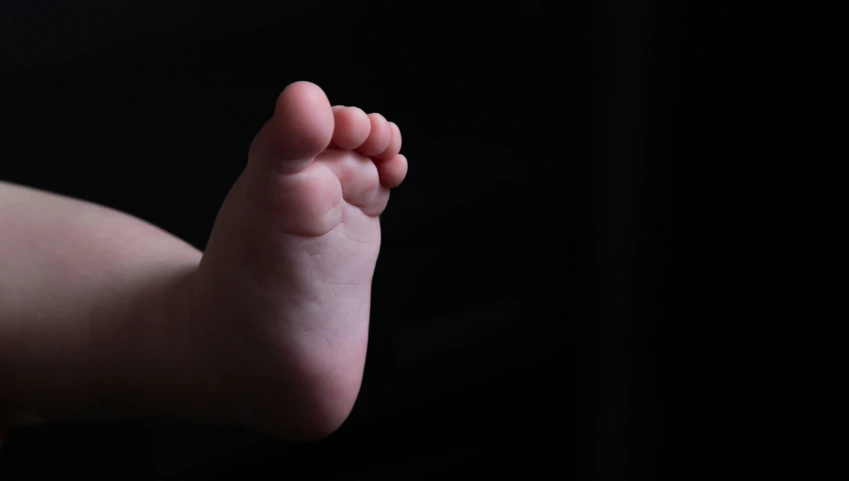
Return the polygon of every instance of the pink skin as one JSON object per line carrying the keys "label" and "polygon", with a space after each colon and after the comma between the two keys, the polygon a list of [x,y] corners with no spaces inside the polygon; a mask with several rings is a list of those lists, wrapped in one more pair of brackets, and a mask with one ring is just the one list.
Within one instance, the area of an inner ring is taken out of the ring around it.
{"label": "pink skin", "polygon": [[[290,85],[279,97],[275,113],[253,141],[247,167],[224,202],[198,272],[197,296],[200,316],[215,323],[227,345],[218,346],[213,357],[226,360],[231,369],[221,367],[225,385],[242,387],[229,390],[239,413],[234,422],[274,433],[305,429],[299,422],[319,423],[322,432],[335,430],[348,414],[358,394],[366,353],[372,277],[380,245],[379,216],[387,205],[390,187],[398,186],[406,174],[407,162],[399,153],[401,145],[400,131],[378,114],[367,115],[357,107],[331,107],[324,93],[315,85],[301,82]],[[228,299],[222,303],[208,304],[207,298]],[[253,352],[243,352],[246,345],[253,346]],[[254,375],[245,379],[245,368]],[[243,342],[233,344],[233,338],[242,338]]]}
{"label": "pink skin", "polygon": [[[169,279],[168,284],[155,284],[125,300],[116,283],[112,303],[127,312],[119,323],[105,315],[87,324],[86,344],[62,344],[66,359],[91,359],[79,367],[60,361],[39,364],[36,378],[5,378],[3,388],[11,398],[0,401],[44,417],[114,419],[151,416],[240,425],[290,439],[315,439],[332,433],[347,417],[359,392],[366,354],[372,278],[380,246],[379,216],[388,203],[390,190],[401,183],[407,172],[407,161],[401,152],[401,130],[379,114],[367,114],[357,107],[331,106],[322,89],[305,81],[288,86],[277,99],[275,112],[253,140],[246,167],[221,206],[208,245],[198,264],[199,253],[139,221],[65,200],[35,200],[58,212],[84,211],[99,223],[107,239],[109,230],[138,229],[132,253],[144,267],[168,251],[168,261],[158,261],[169,274],[153,274],[143,279]],[[5,355],[17,366],[26,365],[41,340],[33,338]],[[110,245],[99,254],[104,260],[126,258],[124,245]],[[38,336],[49,330],[10,324],[7,332]],[[66,398],[37,395],[42,390],[67,393]],[[131,288],[134,270],[119,278]],[[71,383],[75,378],[91,380],[84,388]],[[74,313],[74,309],[56,304],[55,312]],[[96,266],[68,266],[93,272]],[[75,327],[66,323],[61,329],[73,334]],[[91,406],[86,399],[98,399],[98,406]],[[44,385],[62,379],[62,386]],[[26,264],[11,264],[25,272]],[[69,262],[82,262],[76,253]],[[146,312],[125,310],[134,306]],[[102,272],[112,275],[117,267]]]}

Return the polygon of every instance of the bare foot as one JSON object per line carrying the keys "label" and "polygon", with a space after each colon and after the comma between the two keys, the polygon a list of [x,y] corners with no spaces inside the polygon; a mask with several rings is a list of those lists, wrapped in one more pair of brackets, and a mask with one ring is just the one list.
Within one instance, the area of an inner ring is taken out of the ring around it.
{"label": "bare foot", "polygon": [[313,83],[297,82],[286,88],[277,100],[274,115],[261,129],[251,147],[247,166],[224,201],[195,279],[192,309],[192,331],[222,401],[221,412],[224,421],[275,434],[286,433],[330,433],[348,416],[360,388],[366,353],[372,279],[380,246],[379,216],[388,203],[390,188],[400,185],[406,174],[408,161],[400,154],[401,138],[399,128],[379,114],[368,114],[355,107],[332,107],[323,91]]}

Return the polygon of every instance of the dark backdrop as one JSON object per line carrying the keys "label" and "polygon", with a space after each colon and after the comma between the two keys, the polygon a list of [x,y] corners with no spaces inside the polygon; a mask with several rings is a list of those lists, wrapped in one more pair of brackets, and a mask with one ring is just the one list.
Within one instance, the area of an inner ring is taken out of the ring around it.
{"label": "dark backdrop", "polygon": [[221,199],[241,167],[250,138],[268,114],[278,89],[297,78],[315,81],[337,102],[384,112],[402,127],[412,170],[384,217],[385,242],[376,277],[372,337],[363,392],[348,423],[330,440],[299,447],[240,431],[160,422],[134,422],[118,425],[59,425],[18,432],[1,459],[3,474],[28,465],[31,473],[103,473],[127,477],[233,478],[240,473],[316,469],[302,478],[427,479],[456,474],[471,478],[561,479],[564,473],[580,479],[845,479],[849,471],[846,399],[846,191],[840,167],[846,160],[847,40],[839,15],[786,1],[760,10],[683,2],[494,2],[445,5],[431,2],[248,2],[226,9],[195,2],[147,2],[128,11],[114,6],[61,7],[45,2],[20,2],[3,19],[3,177],[106,203],[150,220],[202,247]]}
{"label": "dark backdrop", "polygon": [[599,398],[589,400],[601,415],[587,425],[598,427],[595,475],[603,479],[844,479],[849,473],[847,414],[846,297],[847,193],[841,167],[846,158],[847,31],[836,14],[798,1],[748,7],[688,2],[596,2],[593,38],[593,189],[595,230],[597,318],[585,317],[601,331],[600,369],[585,376],[597,382]]}

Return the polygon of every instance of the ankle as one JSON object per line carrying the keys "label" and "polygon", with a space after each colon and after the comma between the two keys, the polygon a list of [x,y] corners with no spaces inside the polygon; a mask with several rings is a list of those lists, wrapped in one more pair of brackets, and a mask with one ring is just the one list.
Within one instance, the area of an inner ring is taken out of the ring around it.
{"label": "ankle", "polygon": [[139,283],[139,289],[127,311],[131,313],[98,331],[91,351],[98,354],[91,359],[87,388],[92,394],[91,404],[110,418],[117,419],[141,417],[184,417],[198,409],[198,394],[210,391],[206,365],[197,346],[204,340],[197,327],[194,314],[197,262],[188,262],[161,271]]}

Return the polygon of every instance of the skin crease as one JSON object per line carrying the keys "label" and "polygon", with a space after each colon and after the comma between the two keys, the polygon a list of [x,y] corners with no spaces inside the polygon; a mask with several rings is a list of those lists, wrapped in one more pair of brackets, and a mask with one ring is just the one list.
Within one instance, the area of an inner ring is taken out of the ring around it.
{"label": "skin crease", "polygon": [[389,201],[390,189],[400,185],[407,173],[407,159],[401,154],[401,129],[378,114],[343,106],[332,107],[322,89],[308,82],[294,82],[279,95],[274,114],[254,138],[245,168],[221,206],[205,252],[137,218],[106,207],[0,181],[0,283],[0,399],[6,426],[38,422],[42,419],[111,420],[154,417],[243,426],[295,441],[327,437],[345,420],[359,393],[366,353],[372,277],[380,246],[379,216]]}

